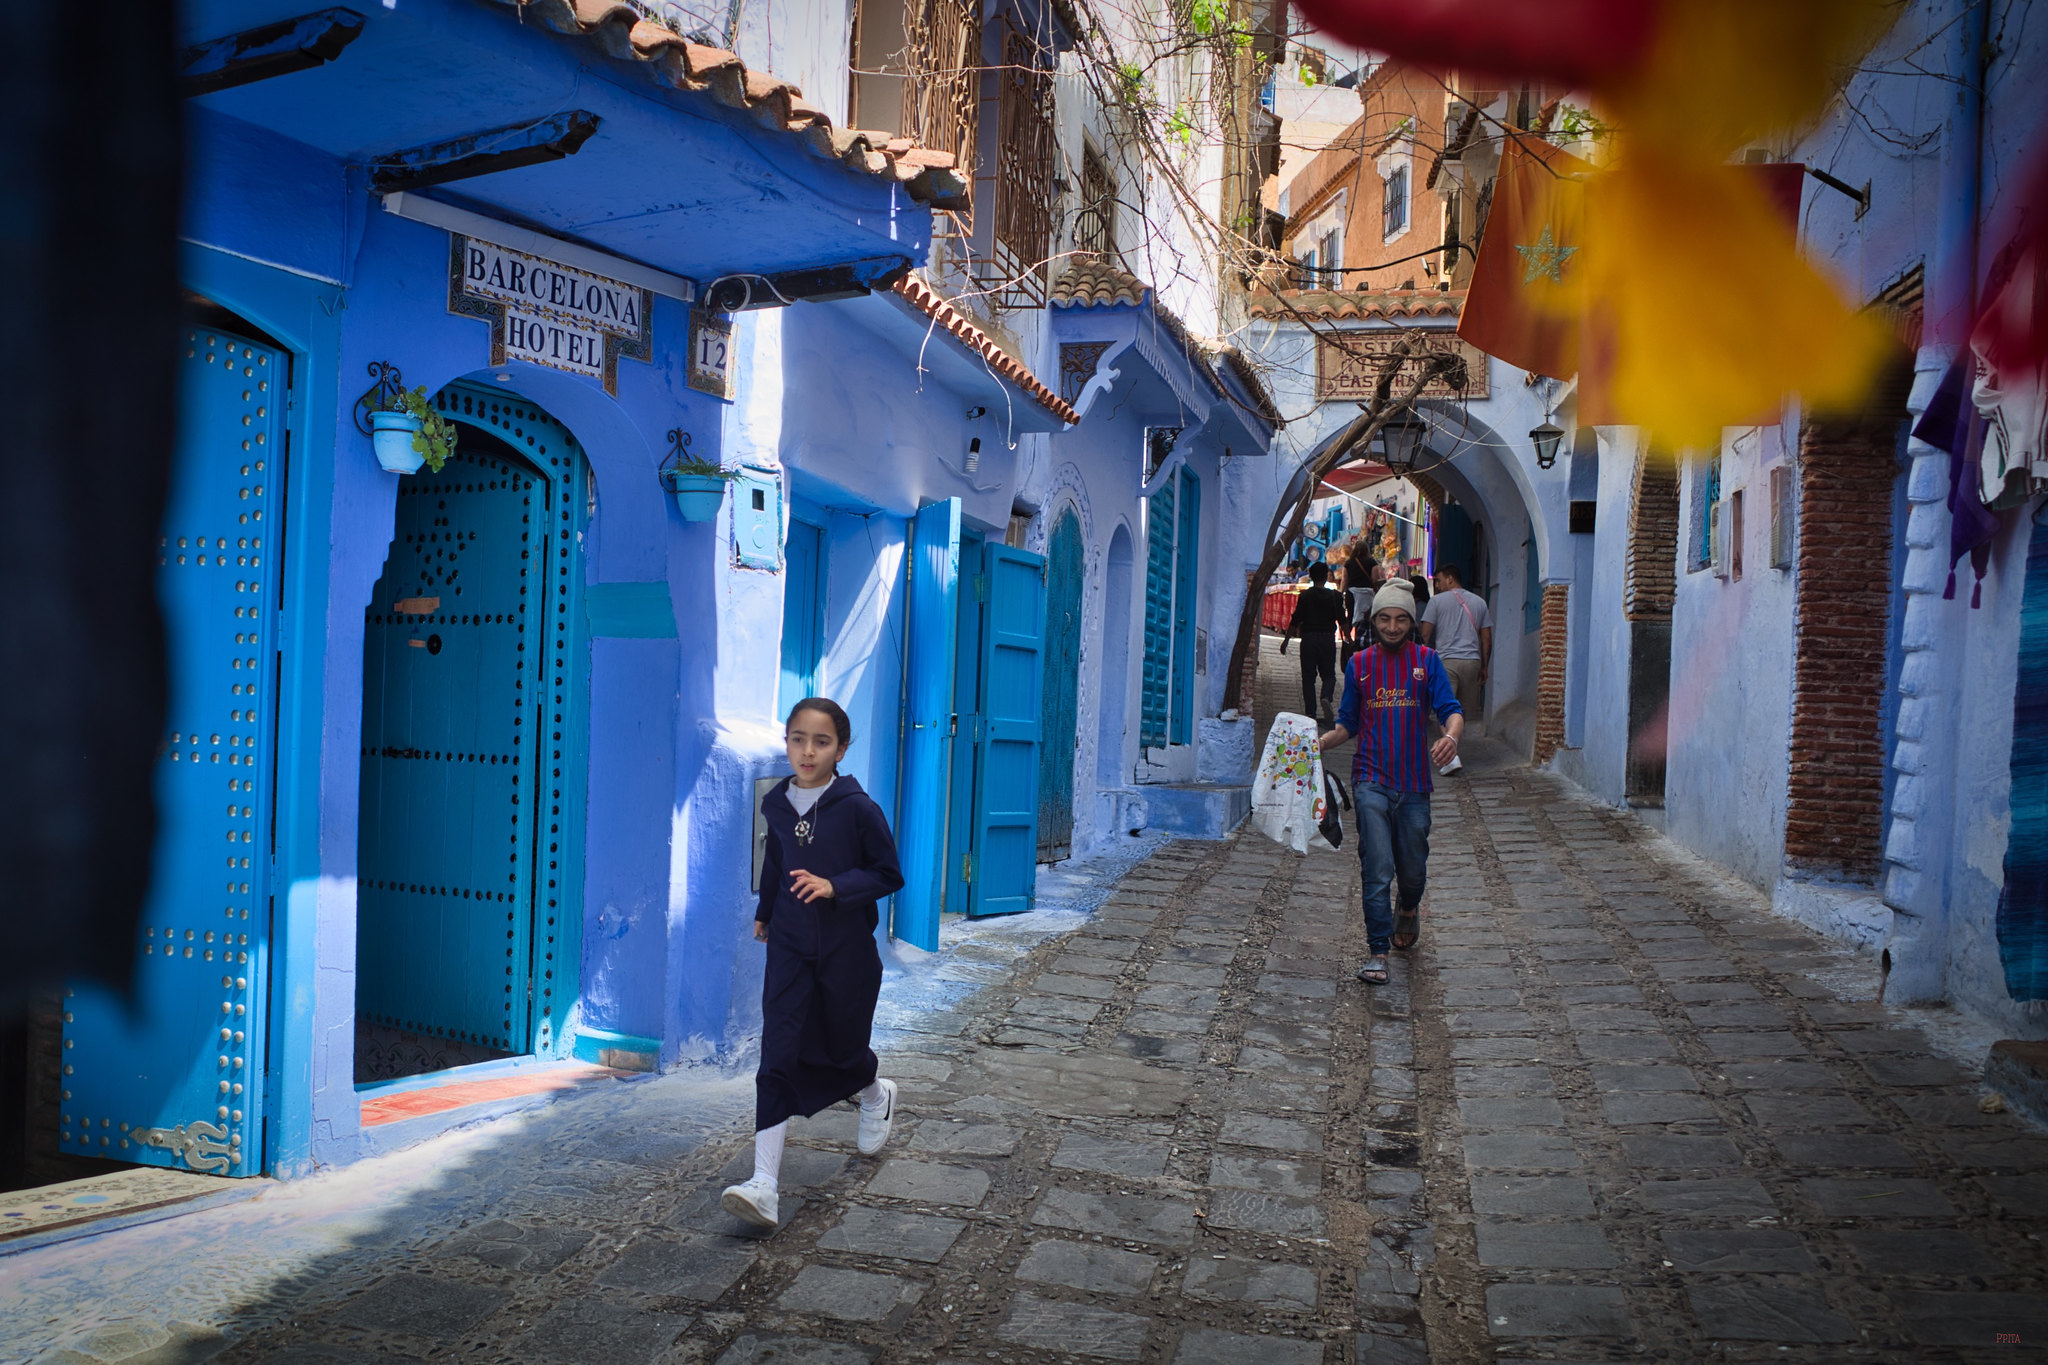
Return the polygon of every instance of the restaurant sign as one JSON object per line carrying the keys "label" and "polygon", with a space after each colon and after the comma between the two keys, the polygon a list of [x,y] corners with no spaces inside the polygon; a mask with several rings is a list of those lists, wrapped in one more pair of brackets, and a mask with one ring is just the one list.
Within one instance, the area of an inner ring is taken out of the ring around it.
{"label": "restaurant sign", "polygon": [[[1322,336],[1318,341],[1316,394],[1319,399],[1362,402],[1372,399],[1384,359],[1417,333],[1404,330],[1349,330]],[[1449,382],[1458,375],[1438,376],[1426,383],[1419,396],[1426,399],[1477,400],[1489,397],[1487,356],[1450,332],[1422,334],[1432,350],[1452,352],[1465,360],[1462,388]],[[1394,381],[1393,393],[1402,394],[1413,381],[1420,360],[1404,361]]]}
{"label": "restaurant sign", "polygon": [[648,325],[651,291],[460,234],[451,234],[449,309],[453,313],[485,319],[492,324],[491,364],[522,360],[599,380],[608,393],[616,394],[616,365],[621,356],[644,361],[651,357]]}

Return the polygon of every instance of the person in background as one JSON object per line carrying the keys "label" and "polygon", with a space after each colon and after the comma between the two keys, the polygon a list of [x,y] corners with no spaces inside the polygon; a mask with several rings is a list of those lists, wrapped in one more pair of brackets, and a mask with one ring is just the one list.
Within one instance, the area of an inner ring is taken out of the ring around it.
{"label": "person in background", "polygon": [[[1327,586],[1328,566],[1318,562],[1310,567],[1311,586],[1299,595],[1287,636],[1301,640],[1300,661],[1305,716],[1328,720],[1336,697],[1338,635],[1343,627],[1347,613],[1344,595]],[[1320,684],[1321,706],[1317,706],[1317,686]]]}
{"label": "person in background", "polygon": [[1411,585],[1417,606],[1426,609],[1431,596],[1430,587],[1427,579],[1418,572],[1407,575],[1406,581]]}
{"label": "person in background", "polygon": [[[1462,711],[1468,715],[1481,715],[1483,690],[1489,674],[1495,624],[1484,599],[1462,588],[1460,570],[1453,564],[1440,565],[1437,577],[1438,593],[1421,616],[1421,637],[1440,655]],[[1462,757],[1455,756],[1439,770],[1446,776],[1462,770]]]}

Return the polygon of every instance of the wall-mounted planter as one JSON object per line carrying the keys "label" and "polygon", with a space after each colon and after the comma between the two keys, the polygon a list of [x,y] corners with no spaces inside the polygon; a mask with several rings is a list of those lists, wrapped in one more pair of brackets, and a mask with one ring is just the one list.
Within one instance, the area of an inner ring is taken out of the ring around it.
{"label": "wall-mounted planter", "polygon": [[724,499],[729,480],[721,475],[690,474],[670,471],[665,480],[674,496],[684,520],[695,522],[706,522],[715,519]]}
{"label": "wall-mounted planter", "polygon": [[375,411],[370,414],[373,448],[380,466],[391,473],[408,474],[418,471],[424,464],[424,456],[414,449],[413,437],[423,429],[423,421],[409,413],[396,411]]}

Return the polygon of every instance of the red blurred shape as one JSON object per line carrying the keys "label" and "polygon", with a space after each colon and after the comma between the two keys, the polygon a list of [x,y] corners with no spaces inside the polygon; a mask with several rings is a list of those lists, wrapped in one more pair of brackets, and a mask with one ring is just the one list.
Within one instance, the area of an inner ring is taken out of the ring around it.
{"label": "red blurred shape", "polygon": [[1664,6],[1657,0],[1294,0],[1295,6],[1319,30],[1349,44],[1425,66],[1506,76],[1552,78],[1570,86],[1601,87],[1639,66],[1646,57]]}

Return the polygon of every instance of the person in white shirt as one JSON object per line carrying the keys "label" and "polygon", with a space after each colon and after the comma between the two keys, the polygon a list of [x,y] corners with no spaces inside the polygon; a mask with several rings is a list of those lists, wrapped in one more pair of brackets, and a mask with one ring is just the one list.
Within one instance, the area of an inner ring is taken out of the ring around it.
{"label": "person in white shirt", "polygon": [[[1440,655],[1457,699],[1468,718],[1482,715],[1481,696],[1489,671],[1495,625],[1485,600],[1461,587],[1461,573],[1454,565],[1441,565],[1435,577],[1437,591],[1424,610],[1420,625],[1422,640]],[[1447,776],[1462,769],[1462,758],[1455,757],[1439,771]]]}

